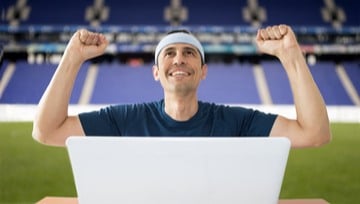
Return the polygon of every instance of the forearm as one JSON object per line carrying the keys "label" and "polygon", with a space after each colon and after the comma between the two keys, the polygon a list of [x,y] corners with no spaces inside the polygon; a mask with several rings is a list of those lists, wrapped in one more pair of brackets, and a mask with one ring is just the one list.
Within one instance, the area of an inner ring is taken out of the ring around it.
{"label": "forearm", "polygon": [[316,143],[317,141],[321,141],[330,135],[329,122],[325,103],[317,86],[312,76],[300,49],[301,48],[295,47],[282,54],[279,58],[285,69],[287,73],[290,83],[293,94],[294,101],[297,115],[297,122],[300,127],[304,137],[308,137]]}

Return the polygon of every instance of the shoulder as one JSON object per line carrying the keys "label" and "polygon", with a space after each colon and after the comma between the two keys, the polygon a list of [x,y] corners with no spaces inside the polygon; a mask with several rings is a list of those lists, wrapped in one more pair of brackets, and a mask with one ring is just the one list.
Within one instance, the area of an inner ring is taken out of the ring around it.
{"label": "shoulder", "polygon": [[204,102],[199,102],[199,110],[204,114],[211,114],[218,117],[235,119],[240,120],[248,119],[252,120],[259,117],[262,118],[266,118],[270,117],[273,118],[277,115],[266,113],[262,111],[247,107],[245,107],[238,105],[220,104]]}

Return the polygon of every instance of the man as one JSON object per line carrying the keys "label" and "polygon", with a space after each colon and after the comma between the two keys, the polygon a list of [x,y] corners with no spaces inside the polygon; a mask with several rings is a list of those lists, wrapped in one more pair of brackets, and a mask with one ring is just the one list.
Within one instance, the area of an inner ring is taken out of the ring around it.
{"label": "man", "polygon": [[268,114],[239,107],[231,107],[198,101],[197,94],[197,89],[201,80],[205,79],[208,70],[203,49],[199,41],[189,33],[183,32],[177,32],[169,34],[160,41],[155,52],[155,64],[153,68],[154,79],[160,81],[164,91],[164,99],[158,102],[128,105],[109,106],[98,111],[71,116],[68,115],[68,103],[77,74],[83,62],[89,59],[103,54],[108,42],[102,34],[90,32],[86,30],[79,30],[73,35],[67,47],[55,73],[39,104],[33,127],[33,137],[41,143],[60,146],[64,146],[66,140],[70,135],[89,136],[93,135],[154,136],[168,135],[179,136],[285,136],[289,138],[293,147],[305,147],[318,146],[330,141],[331,136],[328,117],[324,101],[310,73],[294,33],[291,28],[285,25],[278,25],[258,30],[256,42],[260,51],[267,54],[276,56],[282,64],[288,76],[292,89],[297,115],[296,120],[291,120],[279,115]]}

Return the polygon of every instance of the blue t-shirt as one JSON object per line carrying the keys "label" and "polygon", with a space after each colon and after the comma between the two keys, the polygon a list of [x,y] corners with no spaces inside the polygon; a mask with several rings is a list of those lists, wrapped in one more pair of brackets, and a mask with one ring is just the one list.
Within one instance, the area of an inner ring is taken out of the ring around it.
{"label": "blue t-shirt", "polygon": [[119,105],[109,106],[96,111],[78,114],[84,131],[87,136],[179,136],[268,136],[270,132],[277,115],[264,113],[259,111],[240,107],[236,107],[221,105],[198,101],[199,107],[197,112],[193,117],[186,121],[176,121],[166,114],[164,108],[164,100],[154,102],[126,105]]}

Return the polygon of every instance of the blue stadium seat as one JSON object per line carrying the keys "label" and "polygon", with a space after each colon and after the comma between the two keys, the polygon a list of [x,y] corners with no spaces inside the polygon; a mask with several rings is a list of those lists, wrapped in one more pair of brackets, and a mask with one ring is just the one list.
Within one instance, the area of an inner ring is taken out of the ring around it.
{"label": "blue stadium seat", "polygon": [[110,7],[110,13],[109,20],[104,22],[103,25],[168,25],[169,23],[165,21],[163,17],[164,13],[164,8],[169,5],[169,0],[146,1],[142,0],[124,0],[120,1],[116,0],[108,0],[104,3]]}
{"label": "blue stadium seat", "polygon": [[[103,63],[99,65],[99,70],[98,74],[90,102],[92,104],[106,104],[129,103],[143,102],[157,100],[163,98],[163,93],[159,82],[154,81],[152,74],[152,64],[147,64],[137,67],[115,63]],[[230,104],[259,104],[261,103],[255,81],[252,65],[245,63],[241,64],[237,63],[226,64],[220,63],[209,64],[208,76],[206,80],[202,81],[199,88],[199,100]],[[16,63],[16,69],[14,74],[0,99],[0,103],[21,104],[37,104],[50,80],[55,71],[56,65],[48,64],[30,64],[23,61]],[[318,62],[315,66],[311,66],[310,69],[327,105],[354,105],[343,87],[335,70],[335,64],[330,62]],[[292,96],[289,83],[286,74],[279,62],[262,62],[263,68],[271,96],[274,104],[293,104]],[[85,63],[78,75],[70,101],[71,104],[77,104],[79,100],[90,63]],[[344,67],[359,94],[360,88],[360,71],[359,64],[355,62],[345,62]],[[7,62],[5,61],[0,71],[0,79],[4,72]]]}
{"label": "blue stadium seat", "polygon": [[245,64],[234,63],[228,64],[219,63],[215,64],[208,64],[208,74],[206,79],[201,82],[199,89],[199,99],[201,100],[214,102],[218,103],[237,104],[260,104],[260,100],[256,86],[255,79],[254,80],[252,65],[247,63]]}
{"label": "blue stadium seat", "polygon": [[[99,73],[90,103],[98,104],[109,103],[130,103],[157,100],[164,97],[159,82],[154,82],[151,71],[151,64],[147,64],[137,68],[130,67],[126,65],[102,63],[99,68]],[[209,64],[209,71],[207,79],[200,84],[199,95],[200,100],[224,103],[261,104],[253,74],[252,65],[235,63],[229,64]],[[48,64],[28,64],[24,61],[18,61],[16,65],[16,71],[0,99],[0,103],[20,103],[37,104],[54,72],[56,65]],[[324,6],[324,0],[305,0],[301,1],[291,0],[275,0],[271,1],[259,0],[258,4],[267,10],[267,20],[262,26],[284,23],[294,26],[331,26],[321,18],[321,10]],[[86,25],[90,24],[85,19],[85,11],[88,6],[93,5],[94,0],[74,1],[66,0],[60,1],[28,0],[27,4],[31,6],[29,18],[20,25]],[[170,0],[147,1],[143,0],[105,0],[105,5],[110,8],[109,19],[102,24],[107,25],[170,25],[164,19],[164,8],[170,5]],[[183,25],[212,25],[229,26],[250,25],[243,20],[242,9],[247,6],[247,1],[225,0],[220,2],[204,0],[183,0],[182,5],[188,8],[189,19]],[[335,64],[328,62],[319,62],[310,69],[328,105],[354,105],[345,91],[335,71]],[[262,62],[270,93],[274,104],[292,104],[293,100],[287,77],[279,62],[271,62]],[[336,4],[345,10],[346,18],[344,25],[353,26],[360,26],[360,15],[358,15],[359,1],[353,0],[342,1],[337,0]],[[360,92],[360,70],[358,62],[344,62],[344,67],[358,93]],[[78,75],[70,103],[75,104],[79,101],[89,64],[85,64]],[[5,11],[17,1],[11,0],[3,0],[0,5],[1,13],[1,25],[6,22]],[[0,70],[0,77],[3,75],[8,62],[4,61]]]}
{"label": "blue stadium seat", "polygon": [[246,5],[246,1],[230,0],[215,1],[201,0],[195,0],[197,1],[189,0],[183,0],[182,4],[188,8],[189,17],[188,21],[183,24],[186,25],[212,25],[231,26],[250,25],[244,21],[242,14],[242,10]]}
{"label": "blue stadium seat", "polygon": [[[164,97],[161,86],[159,82],[155,82],[153,78],[151,69],[152,65],[150,64],[135,68],[129,66],[116,64],[100,64],[99,72],[91,102],[95,104],[114,103],[128,103],[149,101],[158,100]],[[199,90],[199,100],[210,101],[221,103],[237,103],[256,104],[260,103],[254,79],[252,76],[252,68],[250,64],[244,64],[242,65],[234,63],[235,64],[211,64],[209,67],[207,79],[201,82]]]}
{"label": "blue stadium seat", "polygon": [[322,19],[321,12],[321,7],[323,7],[323,0],[304,0],[300,1],[296,0],[290,0],[286,1],[282,0],[274,0],[270,1],[266,0],[259,0],[259,5],[266,8],[267,14],[267,21],[262,25],[264,26],[268,25],[283,24],[287,24],[293,26],[309,26],[330,25],[325,23]]}
{"label": "blue stadium seat", "polygon": [[360,1],[356,0],[348,0],[342,1],[340,0],[336,0],[336,4],[342,8],[346,14],[346,21],[342,24],[345,26],[359,26],[360,24],[360,16],[359,11],[360,5]]}
{"label": "blue stadium seat", "polygon": [[[170,25],[164,18],[164,9],[170,5],[170,0],[147,1],[131,0],[119,1],[113,0],[109,0],[105,3],[111,6],[110,16],[108,21],[104,22],[104,25],[110,24],[114,25]],[[235,25],[243,25],[247,24],[243,21],[242,14],[242,9],[245,5],[245,1],[227,0],[219,2],[215,1],[199,0],[195,1],[183,0],[182,5],[188,9],[188,20],[182,23],[185,25],[220,25],[224,26]]]}
{"label": "blue stadium seat", "polygon": [[[29,64],[25,61],[21,61],[16,63],[16,67],[15,71],[4,92],[0,99],[0,103],[7,104],[37,104],[39,101],[56,69],[56,65],[50,64]],[[70,103],[74,104],[78,103],[79,98],[82,90],[82,86],[85,79],[88,64],[86,63],[80,71],[77,79],[75,83],[74,90],[71,98]],[[6,69],[3,66],[1,70]]]}
{"label": "blue stadium seat", "polygon": [[[21,23],[21,25],[81,25],[85,25],[89,23],[85,21],[85,10],[87,6],[92,4],[93,0],[74,1],[70,0],[54,1],[41,0],[31,1],[31,0],[26,3],[31,7],[31,11],[27,20]],[[8,9],[9,5],[8,1],[4,9]],[[11,5],[15,3],[15,1],[11,1]]]}
{"label": "blue stadium seat", "polygon": [[4,73],[5,70],[5,66],[6,68],[7,66],[9,62],[10,61],[4,60],[3,60],[0,65],[0,79],[1,79]]}
{"label": "blue stadium seat", "polygon": [[276,61],[277,62],[262,62],[261,64],[263,68],[272,100],[274,104],[292,104],[294,103],[290,86],[289,81],[284,69],[280,63]]}
{"label": "blue stadium seat", "polygon": [[50,80],[50,79],[56,69],[48,67],[44,64],[40,65],[30,65],[25,62],[17,62],[15,71],[4,92],[0,100],[1,103],[5,103],[34,104],[38,103],[41,96]]}
{"label": "blue stadium seat", "polygon": [[311,67],[310,70],[324,98],[326,104],[329,105],[354,105],[353,103],[346,92],[339,78],[336,73],[335,68],[335,64],[331,62],[320,62],[322,63],[317,63],[316,66]]}
{"label": "blue stadium seat", "polygon": [[125,65],[120,65],[116,63],[110,64],[99,64],[99,70],[98,75],[91,100],[91,103],[98,104],[130,103],[143,102],[157,100],[163,98],[163,94],[159,82],[154,81],[152,73],[152,65],[150,64],[145,65],[138,67],[133,67]]}
{"label": "blue stadium seat", "polygon": [[344,62],[343,65],[353,85],[357,92],[358,96],[360,96],[360,62]]}
{"label": "blue stadium seat", "polygon": [[[258,0],[258,5],[266,9],[267,19],[262,26],[284,23],[294,26],[331,26],[331,24],[324,21],[321,14],[321,10],[325,5],[323,0],[304,0],[300,1],[296,0],[274,0],[270,1],[264,0]],[[105,0],[104,4],[110,9],[109,18],[101,24],[106,25],[170,25],[164,18],[164,8],[170,5],[170,0],[159,0],[155,1],[137,0],[124,0],[120,1],[114,0]],[[247,1],[227,0],[218,1],[198,0],[194,1],[190,0],[183,0],[182,5],[186,7],[188,11],[188,20],[183,23],[183,25],[219,25],[223,26],[244,25],[251,25],[243,19],[243,10],[247,5]],[[85,19],[86,8],[94,4],[93,0],[74,1],[70,0],[57,1],[35,0],[28,0],[27,3],[31,8],[29,19],[20,24],[25,25],[90,25]],[[358,10],[360,2],[355,0],[339,1],[334,2],[345,11],[346,17],[345,26],[358,26],[360,23],[360,15],[358,15]],[[3,0],[0,7],[2,14],[1,23],[6,22],[5,13],[9,6],[15,4],[15,0]]]}
{"label": "blue stadium seat", "polygon": [[59,1],[55,1],[37,0],[29,2],[32,7],[32,11],[29,20],[27,24],[62,25],[76,25],[78,24],[82,25],[89,24],[85,20],[85,12],[86,6],[90,5],[92,2],[91,0],[79,1],[75,2],[71,0]]}

